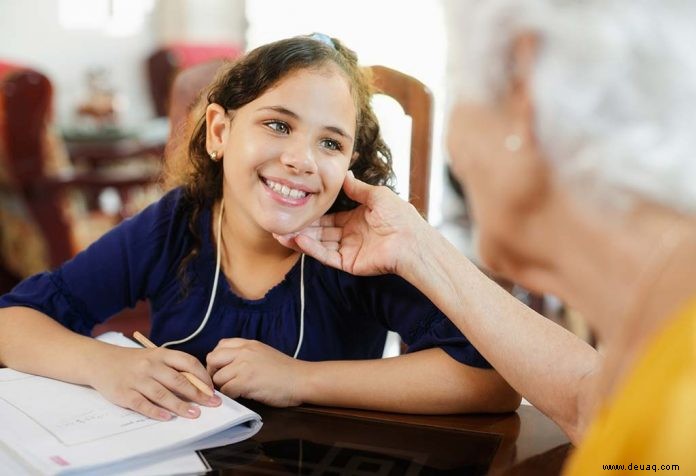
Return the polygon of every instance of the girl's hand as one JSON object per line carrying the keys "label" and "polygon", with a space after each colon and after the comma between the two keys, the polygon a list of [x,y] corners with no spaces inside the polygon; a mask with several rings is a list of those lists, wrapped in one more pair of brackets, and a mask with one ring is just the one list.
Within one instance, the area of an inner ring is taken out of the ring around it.
{"label": "girl's hand", "polygon": [[271,406],[284,407],[300,405],[302,401],[299,392],[306,362],[296,360],[269,346],[258,341],[239,338],[222,339],[213,351],[207,355],[207,369],[215,384],[223,393],[232,398],[242,397],[252,399]]}
{"label": "girl's hand", "polygon": [[98,391],[111,402],[157,420],[170,420],[174,414],[186,418],[197,418],[200,414],[200,409],[191,402],[207,406],[217,406],[221,404],[219,396],[210,397],[201,392],[182,375],[182,371],[190,372],[212,387],[212,381],[199,361],[194,357],[183,352],[161,348],[149,349],[137,349],[125,348],[108,345],[94,360],[94,375],[90,383]]}

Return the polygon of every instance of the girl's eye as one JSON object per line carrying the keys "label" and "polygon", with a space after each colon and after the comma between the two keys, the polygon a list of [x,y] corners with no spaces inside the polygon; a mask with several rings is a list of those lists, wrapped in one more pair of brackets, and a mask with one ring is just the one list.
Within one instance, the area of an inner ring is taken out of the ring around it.
{"label": "girl's eye", "polygon": [[289,132],[289,126],[285,123],[281,121],[269,121],[263,124],[265,124],[265,125],[273,130],[282,134],[288,134]]}
{"label": "girl's eye", "polygon": [[323,139],[321,142],[322,146],[335,151],[341,151],[342,147],[341,143],[335,140],[331,139]]}

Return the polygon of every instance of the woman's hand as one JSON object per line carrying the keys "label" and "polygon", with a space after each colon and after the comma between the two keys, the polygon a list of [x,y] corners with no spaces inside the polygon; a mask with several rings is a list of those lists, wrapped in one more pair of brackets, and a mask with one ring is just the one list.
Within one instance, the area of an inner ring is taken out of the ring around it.
{"label": "woman's hand", "polygon": [[418,231],[430,228],[412,205],[400,198],[387,188],[369,185],[357,179],[349,172],[345,179],[343,187],[347,195],[362,205],[353,210],[325,216],[317,223],[295,234],[275,237],[284,245],[306,253],[323,263],[356,275],[373,275],[389,273],[400,274],[400,269],[415,252],[418,246],[417,241],[425,234]]}
{"label": "woman's hand", "polygon": [[252,399],[268,405],[279,407],[297,406],[303,403],[299,395],[304,366],[308,363],[294,359],[271,347],[258,341],[239,338],[222,339],[213,351],[207,355],[207,369],[215,384],[223,393],[232,398],[242,397]]}
{"label": "woman's hand", "polygon": [[219,396],[210,397],[201,392],[182,375],[183,371],[190,372],[212,388],[212,381],[200,362],[194,357],[183,352],[161,348],[151,349],[141,349],[123,348],[106,344],[93,360],[95,371],[90,384],[111,402],[157,420],[168,420],[174,415],[189,418],[197,418],[200,414],[200,409],[191,402],[207,406],[217,406],[221,404]]}

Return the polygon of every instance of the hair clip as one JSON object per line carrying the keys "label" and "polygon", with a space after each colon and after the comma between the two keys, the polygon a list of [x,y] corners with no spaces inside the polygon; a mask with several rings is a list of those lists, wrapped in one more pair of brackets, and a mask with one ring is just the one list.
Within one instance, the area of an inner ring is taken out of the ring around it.
{"label": "hair clip", "polygon": [[328,35],[321,33],[316,32],[308,36],[313,39],[323,43],[329,46],[333,49],[336,49],[335,45],[332,39]]}

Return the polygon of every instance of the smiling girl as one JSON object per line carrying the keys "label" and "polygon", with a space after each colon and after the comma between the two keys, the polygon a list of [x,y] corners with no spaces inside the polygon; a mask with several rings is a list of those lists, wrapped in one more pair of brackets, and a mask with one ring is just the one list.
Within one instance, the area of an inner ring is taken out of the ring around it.
{"label": "smiling girl", "polygon": [[[158,202],[117,227],[57,270],[30,277],[0,301],[0,363],[18,370],[92,386],[111,401],[157,419],[198,416],[200,410],[192,404],[219,405],[219,397],[208,398],[178,373],[187,370],[231,397],[242,396],[280,407],[308,403],[421,413],[511,411],[519,404],[519,398],[448,319],[416,289],[397,276],[357,277],[332,269],[279,244],[272,235],[299,231],[329,211],[346,210],[353,205],[340,191],[347,170],[372,185],[392,182],[391,158],[370,105],[371,88],[353,53],[334,39],[318,34],[275,42],[254,50],[222,72],[210,88],[205,112],[193,132],[185,164],[169,165],[175,187]],[[94,325],[145,298],[151,303],[151,338],[161,349],[123,349],[88,338]],[[398,331],[409,350],[404,356],[380,360],[388,329]]]}

